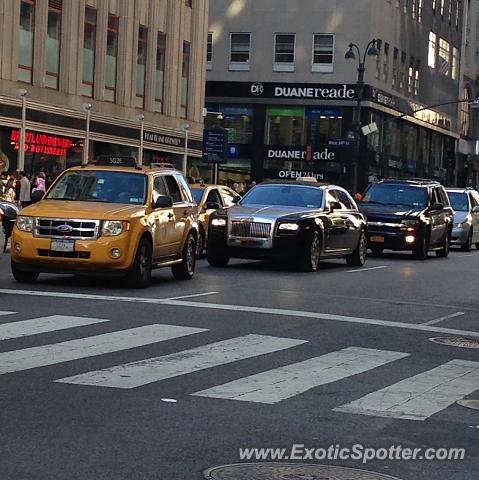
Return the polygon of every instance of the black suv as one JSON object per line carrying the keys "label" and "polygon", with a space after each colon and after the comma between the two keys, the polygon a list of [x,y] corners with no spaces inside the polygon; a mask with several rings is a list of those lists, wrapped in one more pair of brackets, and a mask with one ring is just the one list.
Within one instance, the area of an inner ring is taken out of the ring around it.
{"label": "black suv", "polygon": [[438,257],[448,257],[451,235],[453,224],[453,211],[450,205],[448,196],[444,188],[440,183],[430,180],[384,180],[368,186],[359,205],[360,210],[367,218],[367,227],[368,245],[374,254],[381,254],[384,249],[401,250],[411,250],[418,259],[426,258],[429,250],[435,250]]}

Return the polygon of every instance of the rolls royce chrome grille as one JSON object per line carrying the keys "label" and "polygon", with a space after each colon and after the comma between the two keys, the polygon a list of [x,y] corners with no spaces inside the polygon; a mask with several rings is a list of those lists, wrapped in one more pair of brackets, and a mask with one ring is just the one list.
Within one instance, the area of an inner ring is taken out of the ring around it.
{"label": "rolls royce chrome grille", "polygon": [[67,237],[82,240],[90,240],[98,238],[99,228],[99,220],[69,219],[37,218],[35,222],[34,233],[35,237]]}
{"label": "rolls royce chrome grille", "polygon": [[230,235],[236,237],[259,238],[269,238],[271,230],[271,224],[269,223],[258,222],[242,221],[232,221],[231,226],[231,230]]}

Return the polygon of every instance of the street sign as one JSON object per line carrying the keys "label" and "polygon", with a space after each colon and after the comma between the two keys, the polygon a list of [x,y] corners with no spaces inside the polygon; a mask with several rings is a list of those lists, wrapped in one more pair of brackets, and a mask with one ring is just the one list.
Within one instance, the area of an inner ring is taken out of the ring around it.
{"label": "street sign", "polygon": [[226,129],[220,128],[208,128],[204,129],[203,138],[203,161],[209,163],[226,163],[228,156],[228,133]]}
{"label": "street sign", "polygon": [[228,158],[238,158],[239,156],[239,146],[235,144],[229,144],[228,147]]}

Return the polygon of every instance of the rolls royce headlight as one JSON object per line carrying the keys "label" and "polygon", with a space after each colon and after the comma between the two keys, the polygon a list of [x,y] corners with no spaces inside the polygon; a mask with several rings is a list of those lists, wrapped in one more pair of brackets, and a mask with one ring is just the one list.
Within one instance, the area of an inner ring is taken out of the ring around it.
{"label": "rolls royce headlight", "polygon": [[126,229],[125,226],[125,222],[119,221],[105,221],[103,224],[102,231],[102,235],[105,236],[117,236],[121,234]]}
{"label": "rolls royce headlight", "polygon": [[215,227],[222,227],[226,226],[226,219],[222,218],[213,218],[211,222],[211,225]]}
{"label": "rolls royce headlight", "polygon": [[283,223],[279,225],[279,230],[288,231],[297,231],[299,228],[299,224],[295,223]]}
{"label": "rolls royce headlight", "polygon": [[16,221],[16,225],[19,230],[26,232],[32,232],[33,228],[33,217],[23,216],[18,216]]}

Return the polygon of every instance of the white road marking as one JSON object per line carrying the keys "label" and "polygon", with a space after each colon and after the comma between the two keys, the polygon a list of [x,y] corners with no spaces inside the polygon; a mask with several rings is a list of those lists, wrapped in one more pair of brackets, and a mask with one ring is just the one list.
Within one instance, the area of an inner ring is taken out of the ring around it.
{"label": "white road marking", "polygon": [[431,325],[436,324],[448,319],[464,315],[464,312],[455,312],[455,313],[448,315],[444,316],[434,319],[428,321],[423,323],[423,325]]}
{"label": "white road marking", "polygon": [[105,319],[58,315],[42,317],[22,321],[0,324],[0,340],[10,339],[50,332],[105,322],[109,321]]}
{"label": "white road marking", "polygon": [[180,299],[197,297],[201,296],[205,296],[210,295],[217,294],[220,292],[213,291],[211,292],[207,292],[195,294],[180,296],[167,298],[163,300],[176,300]]}
{"label": "white road marking", "polygon": [[40,346],[0,353],[0,375],[40,367],[56,364],[73,360],[120,351],[160,342],[205,331],[205,329],[167,325],[154,324],[121,331],[103,334],[59,343]]}
{"label": "white road marking", "polygon": [[0,289],[0,293],[18,295],[48,297],[56,298],[85,299],[103,301],[109,301],[133,303],[141,303],[161,305],[180,306],[190,308],[199,308],[240,312],[304,318],[359,324],[379,326],[389,328],[393,328],[464,336],[479,337],[479,331],[471,331],[438,327],[420,324],[409,323],[338,315],[307,311],[301,311],[284,309],[213,303],[149,298],[135,297],[109,296],[86,294],[81,294],[58,292],[50,292],[23,290]]}
{"label": "white road marking", "polygon": [[383,265],[385,266],[378,266],[366,268],[361,268],[352,270],[348,270],[347,273],[363,272],[368,271],[387,268],[389,267],[387,266]]}
{"label": "white road marking", "polygon": [[196,396],[255,402],[266,404],[273,404],[297,395],[318,386],[334,382],[373,369],[390,362],[409,356],[409,354],[397,352],[355,347],[351,347],[300,362],[239,379],[231,382],[194,393]]}
{"label": "white road marking", "polygon": [[11,315],[11,314],[15,314],[18,312],[8,311],[0,311],[0,316]]}
{"label": "white road marking", "polygon": [[421,421],[446,408],[465,396],[479,389],[479,363],[470,361],[455,359],[440,366],[367,395],[357,400],[334,409],[336,411],[355,414]]}
{"label": "white road marking", "polygon": [[306,343],[307,341],[251,334],[209,344],[164,356],[157,357],[120,365],[110,368],[90,372],[57,380],[57,382],[106,387],[129,389],[166,379],[233,362],[289,348]]}

